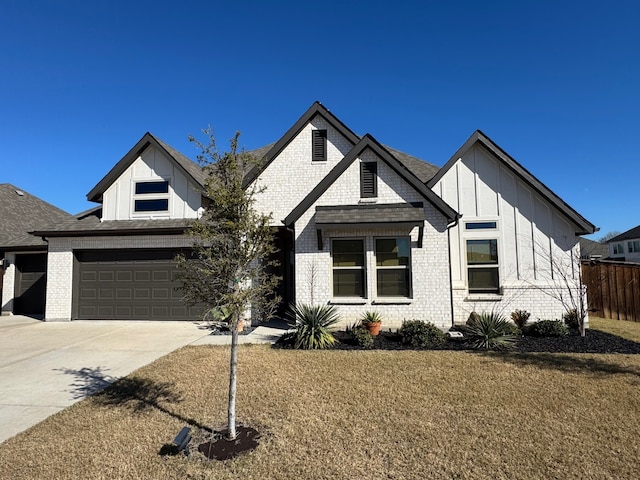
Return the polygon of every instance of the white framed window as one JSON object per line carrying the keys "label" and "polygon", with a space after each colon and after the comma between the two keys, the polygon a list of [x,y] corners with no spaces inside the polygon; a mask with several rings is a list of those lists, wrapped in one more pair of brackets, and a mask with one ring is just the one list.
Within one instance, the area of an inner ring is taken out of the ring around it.
{"label": "white framed window", "polygon": [[635,253],[640,252],[640,240],[635,240],[637,241],[629,241],[627,242],[628,252],[631,253]]}
{"label": "white framed window", "polygon": [[613,244],[613,253],[614,255],[619,254],[624,254],[624,244],[622,243],[617,243]]}
{"label": "white framed window", "polygon": [[332,239],[331,245],[332,265],[332,275],[333,297],[355,297],[366,298],[367,294],[366,289],[366,261],[365,240],[362,238],[345,238],[343,239]]}
{"label": "white framed window", "polygon": [[498,239],[466,239],[466,246],[467,269],[468,279],[468,285],[469,293],[487,293],[500,294]]}
{"label": "white framed window", "polygon": [[393,297],[412,298],[411,254],[411,242],[410,237],[395,237],[393,238],[375,238],[374,242],[376,265],[376,297]]}
{"label": "white framed window", "polygon": [[169,190],[169,180],[163,179],[158,180],[154,180],[134,181],[133,194],[133,213],[138,214],[169,213],[169,201],[170,197]]}

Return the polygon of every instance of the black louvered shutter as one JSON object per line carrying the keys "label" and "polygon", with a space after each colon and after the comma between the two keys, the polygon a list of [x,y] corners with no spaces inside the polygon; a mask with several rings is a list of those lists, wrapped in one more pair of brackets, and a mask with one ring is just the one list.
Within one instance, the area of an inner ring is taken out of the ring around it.
{"label": "black louvered shutter", "polygon": [[327,130],[313,130],[312,141],[312,161],[326,161],[327,157],[326,152],[326,148]]}
{"label": "black louvered shutter", "polygon": [[377,197],[377,162],[362,162],[361,165],[361,198],[368,198]]}

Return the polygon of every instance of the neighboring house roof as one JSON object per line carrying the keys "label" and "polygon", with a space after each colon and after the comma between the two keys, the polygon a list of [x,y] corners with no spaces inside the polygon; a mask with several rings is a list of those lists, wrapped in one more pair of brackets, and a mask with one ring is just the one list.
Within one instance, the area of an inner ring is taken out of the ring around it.
{"label": "neighboring house roof", "polygon": [[365,149],[369,148],[380,158],[384,161],[402,178],[431,203],[451,222],[457,219],[461,216],[429,188],[417,178],[415,174],[401,163],[370,135],[366,134],[351,150],[316,186],[291,212],[284,220],[285,226],[292,226],[304,212],[308,210],[319,197],[337,180]]}
{"label": "neighboring house roof", "polygon": [[127,234],[178,234],[183,233],[188,226],[189,219],[148,219],[101,221],[102,213],[102,207],[96,207],[54,224],[48,224],[32,232],[34,235],[52,237],[77,236],[103,236]]}
{"label": "neighboring house roof", "polygon": [[427,185],[432,188],[455,163],[477,144],[481,145],[499,159],[512,171],[575,224],[578,228],[577,234],[591,234],[598,230],[597,228],[566,203],[541,182],[532,174],[507,153],[480,130],[476,130],[432,179],[428,181]]}
{"label": "neighboring house roof", "polygon": [[29,232],[52,222],[65,220],[72,217],[66,212],[13,185],[6,183],[0,185],[0,250],[7,250],[12,248],[29,249],[44,247],[48,244],[39,237],[31,236]]}
{"label": "neighboring house roof", "polygon": [[640,225],[635,227],[612,238],[607,242],[608,244],[613,243],[619,242],[627,240],[636,239],[640,238]]}
{"label": "neighboring house roof", "polygon": [[580,237],[579,241],[580,245],[581,257],[587,259],[595,257],[601,259],[606,259],[609,255],[609,249],[608,245],[603,243]]}
{"label": "neighboring house roof", "polygon": [[117,179],[140,155],[149,145],[153,145],[160,150],[165,152],[168,157],[175,162],[178,167],[186,177],[191,179],[195,184],[202,188],[206,177],[201,167],[187,157],[153,135],[147,132],[136,144],[107,174],[87,195],[87,200],[95,202],[101,202],[103,194]]}
{"label": "neighboring house roof", "polygon": [[[354,145],[361,139],[326,108],[320,102],[316,101],[311,106],[296,122],[261,158],[260,166],[253,169],[246,175],[242,185],[245,187],[254,181],[259,175],[278,155],[299,133],[315,116],[320,115],[334,128]],[[263,149],[259,149],[249,153],[257,152]]]}

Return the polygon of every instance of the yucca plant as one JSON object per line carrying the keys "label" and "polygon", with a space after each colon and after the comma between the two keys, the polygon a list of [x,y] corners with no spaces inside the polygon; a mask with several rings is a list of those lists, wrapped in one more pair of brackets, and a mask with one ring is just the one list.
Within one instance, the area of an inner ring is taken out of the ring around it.
{"label": "yucca plant", "polygon": [[318,305],[296,304],[289,306],[288,319],[289,325],[295,330],[294,335],[294,348],[299,349],[324,349],[332,346],[337,342],[330,329],[335,326],[341,319],[335,306],[325,305]]}
{"label": "yucca plant", "polygon": [[517,341],[517,336],[510,333],[512,331],[511,324],[501,315],[495,312],[478,314],[474,320],[467,323],[464,328],[464,333],[468,344],[471,348],[481,350],[500,350],[512,348]]}
{"label": "yucca plant", "polygon": [[366,311],[361,315],[360,319],[361,323],[379,323],[382,321],[382,317],[378,312],[372,311]]}

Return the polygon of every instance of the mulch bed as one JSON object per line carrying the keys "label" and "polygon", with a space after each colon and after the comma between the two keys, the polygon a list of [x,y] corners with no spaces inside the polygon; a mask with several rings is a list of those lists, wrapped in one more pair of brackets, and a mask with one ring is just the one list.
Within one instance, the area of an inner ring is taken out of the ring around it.
{"label": "mulch bed", "polygon": [[[580,337],[579,332],[573,332],[569,335],[564,337],[542,337],[524,336],[520,337],[513,351],[525,353],[537,352],[560,353],[607,353],[640,354],[640,343],[632,341],[610,334],[601,331],[588,329],[585,337]],[[373,349],[382,350],[406,350],[412,348],[402,344],[399,336],[396,332],[382,331],[374,340]],[[347,333],[342,331],[333,334],[339,341],[335,348],[343,350],[360,350],[363,349],[353,342],[352,337]],[[470,350],[462,339],[451,339],[438,350]]]}

